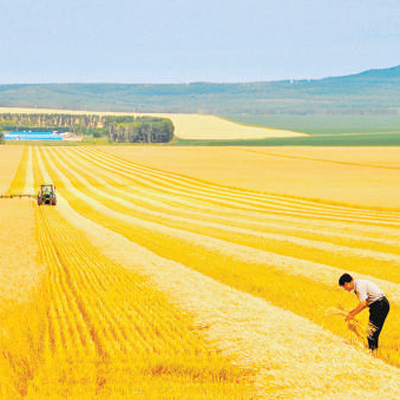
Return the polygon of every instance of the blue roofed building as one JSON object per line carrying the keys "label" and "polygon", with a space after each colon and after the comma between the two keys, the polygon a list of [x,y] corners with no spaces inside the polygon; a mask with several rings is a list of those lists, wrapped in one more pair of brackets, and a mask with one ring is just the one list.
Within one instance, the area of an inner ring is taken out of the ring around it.
{"label": "blue roofed building", "polygon": [[63,140],[63,136],[61,134],[50,131],[11,131],[4,134],[4,140],[9,141],[28,141],[32,140],[37,141],[59,141]]}

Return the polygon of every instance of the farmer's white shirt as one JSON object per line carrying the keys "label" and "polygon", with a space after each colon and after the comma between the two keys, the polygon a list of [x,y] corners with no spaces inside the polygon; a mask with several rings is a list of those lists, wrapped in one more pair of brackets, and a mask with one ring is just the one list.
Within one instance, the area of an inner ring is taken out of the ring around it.
{"label": "farmer's white shirt", "polygon": [[360,302],[366,300],[368,306],[374,302],[380,299],[384,296],[383,292],[379,289],[377,285],[372,282],[367,280],[358,279],[354,281],[354,290],[358,297]]}

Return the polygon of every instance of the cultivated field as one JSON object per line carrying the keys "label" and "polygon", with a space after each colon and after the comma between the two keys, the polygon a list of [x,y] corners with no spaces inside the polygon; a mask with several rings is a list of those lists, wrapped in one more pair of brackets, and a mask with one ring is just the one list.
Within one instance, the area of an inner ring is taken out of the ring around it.
{"label": "cultivated field", "polygon": [[96,112],[59,110],[39,109],[9,108],[0,108],[0,113],[37,113],[78,114],[78,115],[90,113],[91,114],[114,116],[118,115],[123,116],[129,115],[134,116],[154,116],[158,117],[169,118],[174,125],[175,129],[174,135],[178,138],[183,139],[206,140],[204,139],[221,140],[236,140],[253,139],[276,138],[301,137],[308,135],[288,130],[264,128],[242,125],[216,116],[195,114],[149,114],[106,112]]}
{"label": "cultivated field", "polygon": [[313,199],[318,202],[329,203],[337,203],[349,205],[388,209],[395,208],[400,210],[400,149],[396,147],[381,148],[327,147],[237,147],[165,147],[159,148],[106,146],[102,150],[114,155],[159,169],[213,182],[224,185],[296,198]]}
{"label": "cultivated field", "polygon": [[183,139],[218,140],[235,140],[252,139],[275,138],[302,137],[307,135],[293,131],[278,129],[264,128],[248,126],[239,124],[211,115],[189,114],[160,114],[160,116],[170,118],[175,126],[175,135],[179,138]]}
{"label": "cultivated field", "polygon": [[[351,154],[341,150],[291,149],[207,148],[81,147],[26,147],[14,164],[15,178],[8,174],[8,191],[36,191],[40,183],[53,181],[59,191],[57,207],[38,207],[29,200],[2,200],[0,210],[2,229],[15,233],[2,237],[1,266],[12,261],[18,268],[7,271],[11,279],[1,282],[1,294],[20,282],[19,273],[30,278],[22,281],[24,295],[2,295],[3,322],[0,340],[1,398],[41,398],[245,399],[249,398],[286,399],[400,398],[400,306],[400,219],[396,175],[400,167],[395,150],[352,150]],[[393,305],[381,337],[380,351],[373,357],[365,349],[366,310],[355,325],[347,325],[342,314],[356,305],[356,297],[339,289],[336,282],[343,270],[376,281],[387,294]],[[21,254],[20,266],[10,254]]]}

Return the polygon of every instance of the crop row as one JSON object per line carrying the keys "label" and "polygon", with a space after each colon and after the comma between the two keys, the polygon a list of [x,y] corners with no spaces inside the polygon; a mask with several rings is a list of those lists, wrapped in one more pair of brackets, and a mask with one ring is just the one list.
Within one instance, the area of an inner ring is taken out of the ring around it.
{"label": "crop row", "polygon": [[398,271],[399,257],[399,218],[395,212],[366,211],[348,207],[328,205],[229,188],[138,165],[90,148],[68,149],[41,149],[45,166],[65,197],[77,211],[94,221],[120,234],[165,258],[176,261],[233,287],[259,296],[278,306],[292,311],[313,321],[339,335],[351,339],[353,335],[339,317],[327,316],[326,311],[339,305],[344,308],[352,307],[354,300],[337,289],[337,277],[344,270],[361,275],[369,275],[379,280],[388,293],[394,296],[395,303],[382,340],[381,358],[394,365],[400,364],[396,354],[400,343],[394,328],[399,321],[396,293],[400,279]]}
{"label": "crop row", "polygon": [[[41,285],[32,302],[24,305],[26,311],[22,317],[20,308],[12,310],[12,331],[18,333],[19,341],[7,344],[5,363],[9,363],[12,372],[6,386],[1,386],[2,393],[14,398],[23,397],[39,399],[51,395],[53,399],[64,396],[76,398],[122,398],[137,396],[158,399],[167,389],[191,398],[220,398],[222,394],[228,398],[243,398],[247,389],[241,378],[244,373],[207,347],[201,338],[194,332],[190,318],[168,302],[164,296],[150,288],[147,280],[103,257],[96,248],[87,241],[84,234],[70,225],[59,213],[56,207],[35,207],[37,234],[40,247],[41,263],[46,269]],[[13,184],[13,190],[20,190],[26,186],[27,178],[33,173],[35,189],[50,178],[45,170],[37,149],[25,152],[21,165]]]}

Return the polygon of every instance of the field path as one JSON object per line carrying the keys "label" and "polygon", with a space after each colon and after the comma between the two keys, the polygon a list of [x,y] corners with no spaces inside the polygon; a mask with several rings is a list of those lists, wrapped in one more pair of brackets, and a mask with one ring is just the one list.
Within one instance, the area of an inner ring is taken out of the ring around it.
{"label": "field path", "polygon": [[32,147],[28,147],[28,159],[27,164],[26,175],[25,186],[23,192],[25,194],[35,194],[34,185],[34,176],[33,172],[32,155]]}

